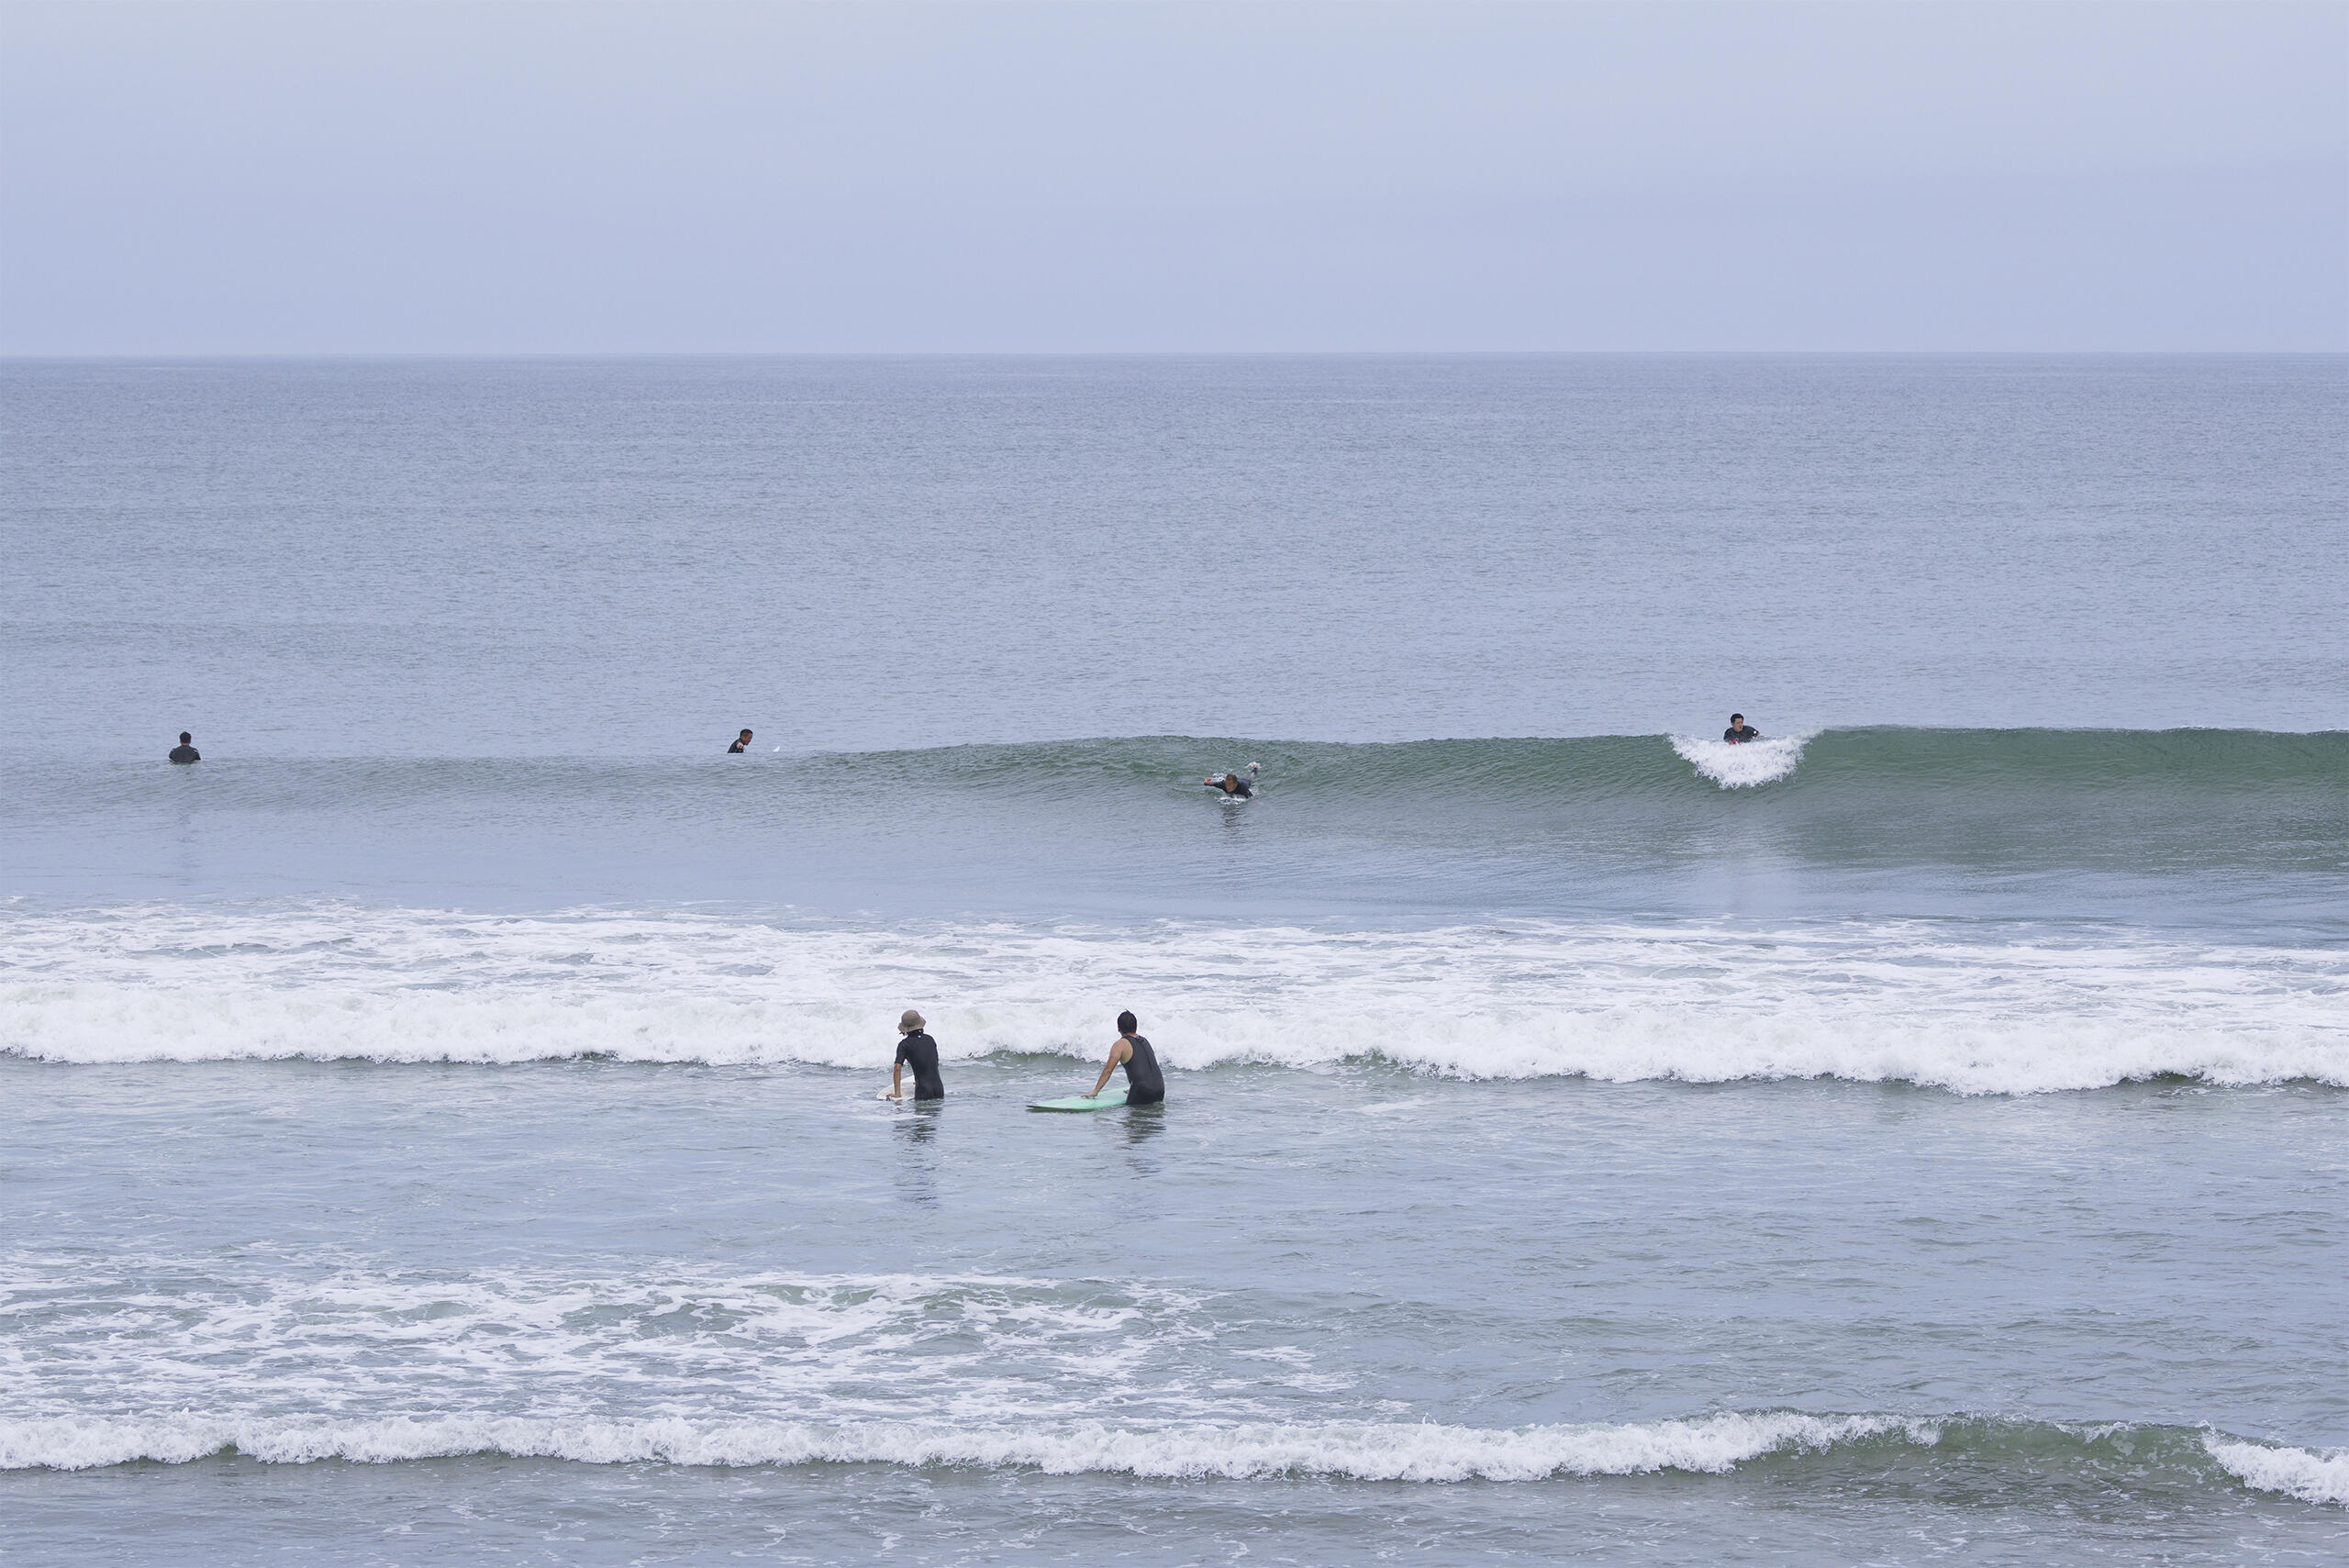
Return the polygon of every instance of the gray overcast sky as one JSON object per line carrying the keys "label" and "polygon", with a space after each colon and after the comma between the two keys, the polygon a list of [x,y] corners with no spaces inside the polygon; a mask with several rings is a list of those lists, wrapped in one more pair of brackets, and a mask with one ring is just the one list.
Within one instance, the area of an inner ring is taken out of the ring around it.
{"label": "gray overcast sky", "polygon": [[7,354],[1097,350],[2349,349],[2349,6],[2342,4],[1337,5],[6,4],[0,6],[0,344]]}

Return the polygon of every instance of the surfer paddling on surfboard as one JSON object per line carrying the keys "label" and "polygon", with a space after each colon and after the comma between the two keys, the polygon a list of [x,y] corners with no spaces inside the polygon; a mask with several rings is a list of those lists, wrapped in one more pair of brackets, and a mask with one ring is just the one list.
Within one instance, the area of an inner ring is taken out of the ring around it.
{"label": "surfer paddling on surfboard", "polygon": [[1729,727],[1721,739],[1731,744],[1747,743],[1763,739],[1758,730],[1747,724],[1742,714],[1731,714]]}
{"label": "surfer paddling on surfboard", "polygon": [[1091,1095],[1097,1097],[1114,1072],[1121,1064],[1125,1070],[1129,1086],[1125,1103],[1130,1106],[1162,1104],[1165,1094],[1163,1079],[1150,1041],[1139,1034],[1136,1016],[1130,1010],[1119,1013],[1116,1023],[1120,1035],[1111,1048]]}
{"label": "surfer paddling on surfboard", "polygon": [[1205,786],[1218,790],[1229,797],[1242,799],[1250,798],[1253,792],[1252,781],[1261,764],[1252,762],[1248,765],[1250,777],[1244,780],[1236,773],[1227,773],[1219,777],[1210,776],[1202,781]]}

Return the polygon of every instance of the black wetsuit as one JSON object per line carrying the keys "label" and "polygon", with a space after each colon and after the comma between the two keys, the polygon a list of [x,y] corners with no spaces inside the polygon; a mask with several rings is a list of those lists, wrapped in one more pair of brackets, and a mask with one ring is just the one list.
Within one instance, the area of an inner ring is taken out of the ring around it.
{"label": "black wetsuit", "polygon": [[747,744],[744,740],[738,739],[728,748],[728,754],[739,754],[746,751]]}
{"label": "black wetsuit", "polygon": [[1252,795],[1252,787],[1245,781],[1237,781],[1234,785],[1228,787],[1219,780],[1214,782],[1210,786],[1228,795],[1238,798],[1250,798]]}
{"label": "black wetsuit", "polygon": [[937,1042],[923,1030],[902,1036],[895,1062],[911,1067],[915,1083],[913,1099],[919,1100],[943,1098],[945,1094],[940,1071]]}
{"label": "black wetsuit", "polygon": [[1146,1038],[1134,1034],[1123,1037],[1131,1048],[1131,1054],[1123,1065],[1129,1086],[1127,1100],[1128,1106],[1143,1106],[1162,1103],[1165,1096],[1164,1082],[1152,1048]]}
{"label": "black wetsuit", "polygon": [[183,744],[174,748],[168,755],[168,761],[174,764],[190,764],[201,761],[200,754],[193,745]]}
{"label": "black wetsuit", "polygon": [[1749,725],[1728,728],[1724,733],[1723,740],[1731,743],[1742,743],[1756,740],[1762,738],[1757,729]]}

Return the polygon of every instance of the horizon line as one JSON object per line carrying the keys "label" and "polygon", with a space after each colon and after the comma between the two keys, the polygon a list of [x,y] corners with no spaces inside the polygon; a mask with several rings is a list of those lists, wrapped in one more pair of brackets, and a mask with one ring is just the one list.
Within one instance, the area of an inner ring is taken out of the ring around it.
{"label": "horizon line", "polygon": [[1707,349],[994,349],[573,350],[364,350],[36,352],[0,351],[0,364],[351,361],[535,361],[1019,359],[1042,360],[1181,359],[1279,359],[1842,358],[2349,358],[2349,345],[2329,348],[1927,348],[1818,349],[1777,348]]}

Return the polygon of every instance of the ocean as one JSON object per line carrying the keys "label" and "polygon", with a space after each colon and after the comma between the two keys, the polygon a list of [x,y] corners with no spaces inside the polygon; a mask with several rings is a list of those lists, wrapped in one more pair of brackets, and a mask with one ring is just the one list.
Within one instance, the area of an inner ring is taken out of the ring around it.
{"label": "ocean", "polygon": [[[2288,1563],[2349,1553],[2349,364],[2339,357],[1561,357],[0,361],[0,1562],[1373,1562]],[[1029,1102],[1087,1090],[1128,1007],[1168,1068],[1164,1106],[1040,1117]],[[906,1007],[941,1044],[943,1102],[880,1099]],[[1228,802],[1199,781],[1254,763],[1255,796]]]}

